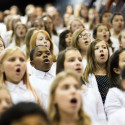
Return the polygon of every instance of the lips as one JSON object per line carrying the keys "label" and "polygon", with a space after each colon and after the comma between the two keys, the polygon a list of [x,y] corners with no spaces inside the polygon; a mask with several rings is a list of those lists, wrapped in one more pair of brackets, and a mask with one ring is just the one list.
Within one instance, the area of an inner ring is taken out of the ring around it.
{"label": "lips", "polygon": [[102,59],[104,59],[105,55],[103,54],[101,54],[100,57]]}
{"label": "lips", "polygon": [[88,45],[90,43],[87,41],[85,41],[85,44]]}
{"label": "lips", "polygon": [[21,71],[20,68],[17,68],[16,71],[17,72],[19,73]]}
{"label": "lips", "polygon": [[50,60],[48,59],[44,59],[44,61],[42,61],[46,64],[49,64],[50,62]]}
{"label": "lips", "polygon": [[81,68],[77,68],[75,69],[76,71],[81,73],[82,69]]}

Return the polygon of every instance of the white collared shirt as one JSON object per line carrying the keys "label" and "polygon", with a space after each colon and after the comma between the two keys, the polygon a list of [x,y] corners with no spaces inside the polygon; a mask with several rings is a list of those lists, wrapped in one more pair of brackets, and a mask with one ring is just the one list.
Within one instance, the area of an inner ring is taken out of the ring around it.
{"label": "white collared shirt", "polygon": [[41,93],[43,94],[39,95],[41,98],[43,102],[44,107],[47,108],[48,106],[48,101],[49,95],[50,87],[56,75],[54,71],[51,69],[47,72],[44,72],[39,70],[35,70],[33,75],[32,75],[29,77],[31,85],[37,90],[35,91],[40,91],[37,93]]}
{"label": "white collared shirt", "polygon": [[27,101],[32,102],[36,102],[36,99],[32,92],[33,91],[30,91],[24,83],[23,81],[22,81],[17,84],[15,84],[7,81],[5,82],[7,86],[11,96],[12,100],[13,103],[16,104],[20,102],[29,102]]}

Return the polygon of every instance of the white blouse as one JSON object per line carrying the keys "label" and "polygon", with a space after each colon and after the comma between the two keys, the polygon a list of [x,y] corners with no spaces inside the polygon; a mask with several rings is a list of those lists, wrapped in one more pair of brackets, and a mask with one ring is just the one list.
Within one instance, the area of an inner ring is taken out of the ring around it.
{"label": "white blouse", "polygon": [[105,104],[105,111],[107,115],[107,117],[109,120],[111,116],[116,112],[123,107],[125,107],[125,91],[123,91],[115,87],[114,87],[110,89],[109,90],[106,97]]}
{"label": "white blouse", "polygon": [[11,96],[12,100],[13,103],[16,104],[20,102],[36,102],[36,99],[33,93],[31,93],[33,92],[29,90],[26,86],[23,81],[22,81],[17,84],[15,84],[7,81],[5,82],[7,86]]}
{"label": "white blouse", "polygon": [[101,97],[99,92],[96,90],[92,88],[88,88],[87,91],[88,92],[82,92],[83,107],[83,108],[87,114],[91,117],[93,123],[94,122],[101,123],[101,125],[104,123],[106,123],[106,116],[105,114],[103,105]]}
{"label": "white blouse", "polygon": [[40,96],[43,102],[44,108],[47,109],[48,105],[49,93],[50,87],[55,77],[56,76],[54,71],[52,70],[47,71],[49,72],[44,72],[39,70],[35,70],[34,74],[29,77],[31,85],[37,90],[35,91],[39,90],[38,94],[39,92],[41,95]]}

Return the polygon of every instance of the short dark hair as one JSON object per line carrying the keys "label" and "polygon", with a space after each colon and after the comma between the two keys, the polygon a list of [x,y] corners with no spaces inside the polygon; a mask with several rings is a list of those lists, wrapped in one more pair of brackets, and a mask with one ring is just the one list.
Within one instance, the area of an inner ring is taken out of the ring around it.
{"label": "short dark hair", "polygon": [[34,47],[30,52],[30,61],[33,61],[33,56],[36,49],[37,48],[40,46],[44,46],[45,47],[44,45],[38,45]]}
{"label": "short dark hair", "polygon": [[125,80],[125,66],[124,66],[121,71],[121,76],[122,80]]}
{"label": "short dark hair", "polygon": [[12,122],[17,121],[26,116],[31,115],[38,115],[42,117],[44,119],[47,124],[48,125],[50,125],[50,123],[46,114],[42,108],[41,109],[40,105],[37,104],[32,102],[22,102],[20,103],[19,103],[13,106],[7,110],[1,115],[0,120],[0,125],[11,125]]}
{"label": "short dark hair", "polygon": [[110,20],[111,24],[113,20],[116,15],[120,15],[124,17],[123,18],[125,17],[121,14],[123,13],[117,12],[115,13],[111,16]]}

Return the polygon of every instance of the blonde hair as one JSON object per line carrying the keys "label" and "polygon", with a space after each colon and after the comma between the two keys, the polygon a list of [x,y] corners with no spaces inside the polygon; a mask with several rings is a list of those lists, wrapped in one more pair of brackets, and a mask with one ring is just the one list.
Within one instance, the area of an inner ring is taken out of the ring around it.
{"label": "blonde hair", "polygon": [[30,51],[36,46],[36,42],[37,36],[39,33],[45,34],[48,38],[50,42],[50,51],[52,55],[53,59],[53,62],[56,62],[56,56],[54,55],[53,48],[53,44],[51,39],[48,33],[49,32],[47,32],[44,30],[39,30],[35,32],[34,32],[30,40]]}
{"label": "blonde hair", "polygon": [[[5,49],[1,52],[0,57],[0,83],[4,85],[7,85],[5,83],[6,79],[5,74],[2,70],[2,65],[6,58],[7,58],[12,55],[12,54],[18,50],[21,52],[23,52],[21,53],[25,56],[24,52],[18,47],[9,47]],[[36,98],[37,102],[40,104],[41,104],[41,100],[37,94],[35,90],[31,85],[29,79],[28,72],[27,68],[26,71],[24,75],[22,80],[23,80],[27,88],[31,91],[32,91],[32,92]]]}
{"label": "blonde hair", "polygon": [[80,18],[76,17],[75,17],[69,21],[68,29],[72,32],[72,24],[75,20],[76,21],[80,22],[84,29],[85,27]]}
{"label": "blonde hair", "polygon": [[[89,83],[88,79],[89,75],[90,74],[94,73],[98,68],[99,67],[95,59],[95,53],[94,55],[95,46],[96,44],[102,41],[105,41],[103,40],[95,39],[97,40],[92,41],[89,46],[87,52],[87,65],[84,72],[82,77],[84,81],[87,81],[85,82]],[[108,60],[106,62],[106,68],[105,66],[106,70],[107,76],[108,74],[108,69],[109,55],[110,57],[109,51],[109,47],[106,41],[105,43],[108,50]]]}
{"label": "blonde hair", "polygon": [[[80,85],[80,80],[76,73],[74,72],[68,71],[64,71],[60,73],[56,76],[56,77],[51,86],[50,91],[49,102],[48,113],[50,120],[50,121],[52,124],[53,125],[58,125],[59,123],[60,118],[59,113],[57,105],[53,103],[54,95],[55,97],[55,92],[60,82],[60,81],[69,76],[71,76],[77,80]],[[83,111],[82,104],[81,105],[81,106],[78,112],[79,118],[77,124],[78,125],[90,125],[91,123],[90,117]]]}
{"label": "blonde hair", "polygon": [[86,30],[85,28],[81,29],[78,29],[73,33],[72,38],[72,46],[76,48],[80,51],[81,51],[81,50],[78,44],[78,37],[82,32]]}

